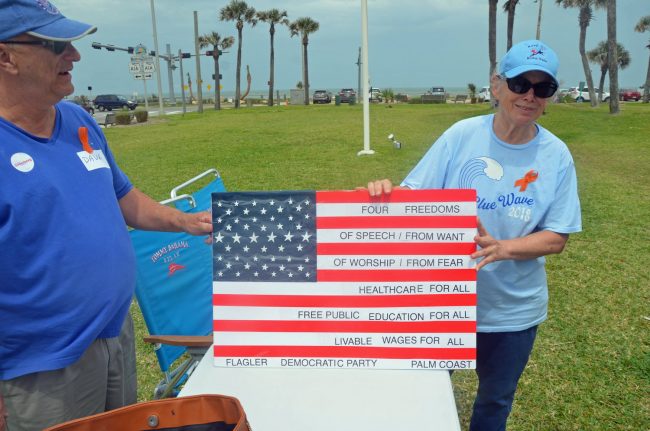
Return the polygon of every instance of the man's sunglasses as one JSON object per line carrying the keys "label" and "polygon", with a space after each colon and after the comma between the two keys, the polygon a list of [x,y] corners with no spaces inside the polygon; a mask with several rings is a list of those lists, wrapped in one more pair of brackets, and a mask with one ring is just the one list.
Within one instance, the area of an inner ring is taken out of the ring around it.
{"label": "man's sunglasses", "polygon": [[506,80],[509,90],[517,94],[526,94],[532,87],[536,97],[543,98],[549,98],[555,93],[558,87],[556,83],[551,81],[545,81],[533,84],[527,79],[522,76],[518,76],[511,78],[501,78]]}
{"label": "man's sunglasses", "polygon": [[8,41],[0,41],[0,43],[9,44],[37,45],[39,45],[52,51],[55,55],[59,55],[63,53],[70,44],[70,42],[66,41],[60,41],[38,40],[19,41],[13,40]]}

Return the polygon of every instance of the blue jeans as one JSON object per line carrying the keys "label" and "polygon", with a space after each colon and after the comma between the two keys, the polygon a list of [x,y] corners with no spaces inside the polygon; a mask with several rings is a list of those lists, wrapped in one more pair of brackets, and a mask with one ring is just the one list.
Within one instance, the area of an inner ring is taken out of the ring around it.
{"label": "blue jeans", "polygon": [[511,410],[517,383],[527,363],[532,350],[537,330],[537,325],[524,331],[493,333],[477,333],[477,372],[479,384],[470,424],[470,431],[505,431],[507,419]]}

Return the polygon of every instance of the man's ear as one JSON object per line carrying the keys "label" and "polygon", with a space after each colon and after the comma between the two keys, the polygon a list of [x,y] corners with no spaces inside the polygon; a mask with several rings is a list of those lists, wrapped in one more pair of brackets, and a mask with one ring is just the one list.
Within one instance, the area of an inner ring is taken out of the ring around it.
{"label": "man's ear", "polygon": [[0,43],[0,70],[4,73],[17,74],[17,69],[15,60],[15,56],[10,47],[6,44]]}

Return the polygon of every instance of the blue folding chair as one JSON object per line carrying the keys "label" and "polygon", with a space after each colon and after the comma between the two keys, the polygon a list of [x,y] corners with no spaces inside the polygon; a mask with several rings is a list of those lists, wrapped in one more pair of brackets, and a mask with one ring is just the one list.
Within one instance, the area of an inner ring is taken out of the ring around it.
{"label": "blue folding chair", "polygon": [[[130,234],[136,254],[137,267],[136,297],[150,335],[144,340],[155,344],[155,351],[164,377],[154,390],[154,398],[163,398],[175,395],[212,342],[212,247],[205,243],[205,237],[181,233],[132,230]],[[211,193],[226,191],[221,177],[216,169],[211,169],[172,189],[170,199],[160,202],[167,205],[173,204],[180,210],[191,213],[209,210],[211,206]],[[214,177],[208,184],[194,193],[181,194],[180,190],[193,185],[207,177]],[[175,368],[171,367],[186,351],[191,356]]]}

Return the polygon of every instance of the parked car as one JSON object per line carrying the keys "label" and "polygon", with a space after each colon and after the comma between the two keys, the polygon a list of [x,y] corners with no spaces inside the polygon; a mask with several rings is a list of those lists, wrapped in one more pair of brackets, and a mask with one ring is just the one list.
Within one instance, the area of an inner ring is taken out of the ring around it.
{"label": "parked car", "polygon": [[444,98],[446,95],[446,93],[444,87],[432,87],[432,88],[428,90],[426,94],[431,95],[443,96]]}
{"label": "parked car", "polygon": [[491,98],[490,86],[483,86],[477,94],[477,99],[478,97],[479,102],[490,102]]}
{"label": "parked car", "polygon": [[382,93],[380,88],[372,87],[371,86],[369,93],[369,101],[371,102],[375,102],[380,103],[384,100],[383,99]]}
{"label": "parked car", "polygon": [[113,109],[127,109],[134,110],[137,106],[137,102],[129,100],[122,96],[111,94],[106,95],[99,95],[95,98],[93,102],[95,106],[101,111],[107,110],[110,111]]}
{"label": "parked car", "polygon": [[[578,87],[572,87],[571,92],[569,93],[572,98],[577,102],[590,101],[590,97],[588,87],[584,87],[581,93]],[[603,92],[602,99],[603,102],[608,102],[610,97],[609,92]],[[600,89],[595,88],[596,96],[600,93]]]}
{"label": "parked car", "polygon": [[313,94],[312,99],[314,104],[327,104],[331,103],[331,94],[329,91],[323,90],[316,90]]}
{"label": "parked car", "polygon": [[91,115],[93,115],[95,111],[93,106],[91,102],[85,99],[82,99],[76,98],[70,101],[82,107],[87,112]]}
{"label": "parked car", "polygon": [[356,100],[356,92],[354,89],[350,88],[343,88],[339,93],[340,102],[343,103],[349,103],[352,99]]}
{"label": "parked car", "polygon": [[624,89],[620,91],[619,96],[621,101],[627,101],[632,100],[637,101],[641,99],[641,95],[640,91],[632,89]]}

